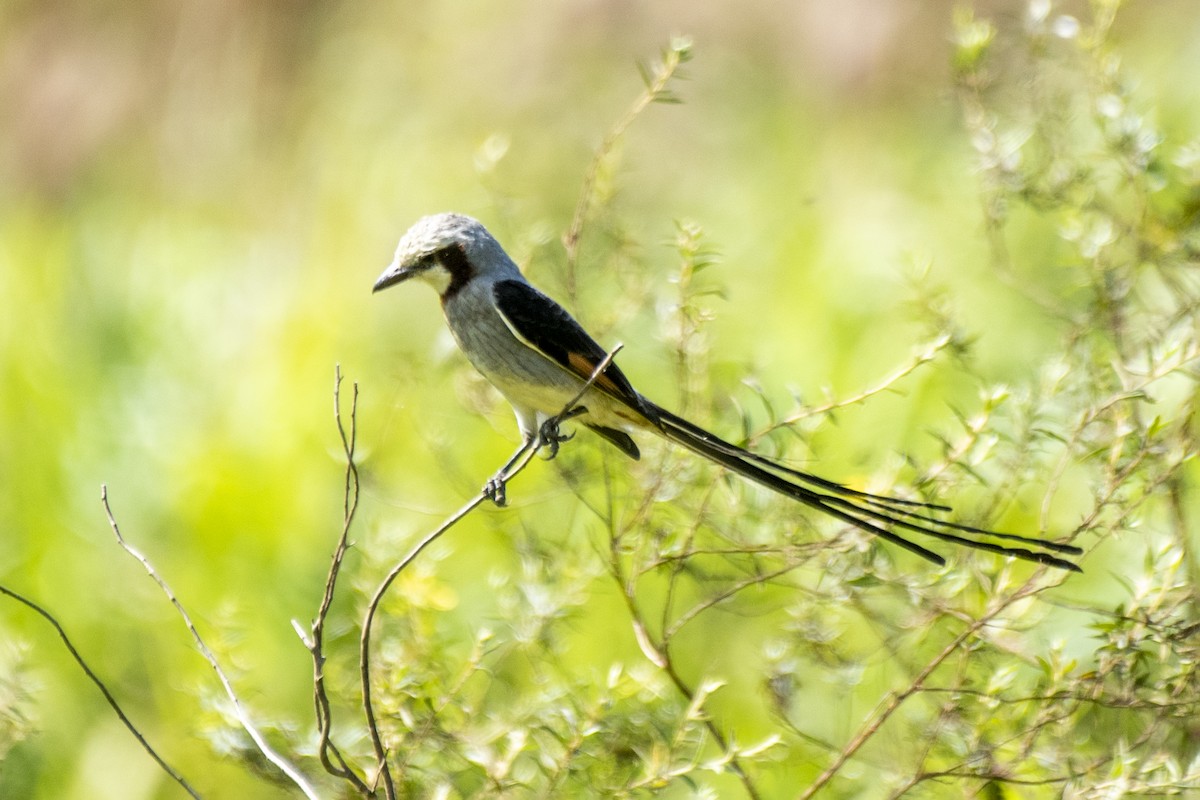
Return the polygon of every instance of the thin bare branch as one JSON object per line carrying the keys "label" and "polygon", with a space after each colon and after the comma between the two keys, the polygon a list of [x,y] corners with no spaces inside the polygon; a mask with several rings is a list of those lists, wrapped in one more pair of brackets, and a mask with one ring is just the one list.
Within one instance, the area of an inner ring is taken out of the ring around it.
{"label": "thin bare branch", "polygon": [[185,608],[171,589],[159,575],[149,560],[124,539],[109,503],[106,484],[101,486],[101,501],[110,526],[118,543],[125,551],[139,562],[164,593],[180,615],[202,655],[213,669],[233,707],[237,719],[264,757],[274,765],[311,800],[317,800],[318,795],[306,777],[286,759],[273,749],[258,730],[242,705],[228,677],[214,654],[204,641]]}
{"label": "thin bare branch", "polygon": [[[388,572],[370,601],[362,627],[360,643],[360,675],[364,710],[369,734],[376,759],[377,774],[388,800],[396,800],[395,782],[387,761],[387,750],[383,742],[373,704],[371,683],[370,650],[373,621],[385,594],[396,579],[426,548],[486,500],[495,497],[489,487],[497,480],[502,485],[523,471],[545,442],[541,434],[527,442],[483,490],[415,545],[409,553]],[[552,430],[574,412],[579,402],[600,376],[608,367],[623,345],[618,343],[599,363],[573,399],[554,417],[543,426],[542,431]]]}
{"label": "thin bare branch", "polygon": [[334,416],[346,461],[342,528],[331,561],[319,610],[307,636],[298,622],[292,621],[294,626],[312,657],[314,674],[314,703],[319,736],[318,749],[319,760],[327,772],[350,783],[359,794],[365,797],[374,797],[374,792],[346,760],[331,738],[332,712],[325,681],[324,667],[326,658],[323,649],[325,625],[335,594],[336,586],[344,558],[350,546],[349,533],[357,509],[360,483],[355,457],[358,384],[354,382],[348,432],[343,420],[340,391],[343,378],[339,365],[335,365],[335,380],[333,396]]}
{"label": "thin bare branch", "polygon": [[46,620],[55,630],[70,654],[82,671],[97,687],[120,720],[142,747],[163,770],[192,797],[199,800],[200,796],[181,774],[164,760],[151,745],[128,717],[113,694],[91,668],[71,641],[63,627],[51,613],[33,601],[0,584],[0,593],[13,599],[29,608]]}

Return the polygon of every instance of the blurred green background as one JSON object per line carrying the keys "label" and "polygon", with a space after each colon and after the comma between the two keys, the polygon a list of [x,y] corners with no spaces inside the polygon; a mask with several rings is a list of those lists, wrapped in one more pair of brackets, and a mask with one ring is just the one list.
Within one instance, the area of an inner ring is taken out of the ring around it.
{"label": "blurred green background", "polygon": [[[0,582],[51,608],[148,737],[214,796],[255,796],[271,791],[197,739],[199,697],[217,693],[209,671],[158,590],[112,540],[98,497],[103,482],[127,537],[155,563],[231,668],[244,699],[264,713],[309,724],[310,666],[289,622],[312,618],[341,519],[342,461],[331,409],[334,363],[362,389],[358,418],[365,490],[358,537],[375,542],[377,567],[475,491],[517,441],[509,413],[462,373],[431,292],[415,285],[373,297],[369,289],[405,228],[421,214],[453,209],[480,217],[543,288],[563,297],[561,233],[567,228],[594,148],[642,88],[635,63],[651,59],[675,33],[692,36],[696,56],[675,88],[684,104],[652,106],[624,138],[611,192],[637,270],[649,284],[665,279],[678,257],[667,244],[678,218],[699,220],[722,257],[709,355],[718,389],[736,396],[749,373],[774,397],[852,394],[888,373],[930,335],[909,287],[927,269],[975,338],[976,368],[997,382],[1017,381],[1060,345],[1058,325],[989,269],[973,156],[953,93],[950,2],[557,2],[488,3],[8,2],[0,10]],[[176,797],[38,618],[7,600],[0,603],[0,671],[31,732],[0,761],[0,797]],[[1129,3],[1113,33],[1129,68],[1165,114],[1196,130],[1200,111],[1190,77],[1200,73],[1200,17],[1192,0]],[[848,413],[820,461],[835,478],[867,474],[898,452],[938,452],[930,433],[959,391],[951,369]],[[618,321],[602,307],[606,275],[582,271],[576,312],[608,342],[625,341],[622,367],[649,396],[674,404],[671,365],[650,319]],[[496,511],[444,545],[463,593],[506,551]],[[977,4],[1000,25],[1022,25],[1024,4]],[[531,475],[520,502],[533,505],[554,483]],[[1028,234],[1053,264],[1054,237]],[[1051,271],[1029,276],[1057,290]]]}

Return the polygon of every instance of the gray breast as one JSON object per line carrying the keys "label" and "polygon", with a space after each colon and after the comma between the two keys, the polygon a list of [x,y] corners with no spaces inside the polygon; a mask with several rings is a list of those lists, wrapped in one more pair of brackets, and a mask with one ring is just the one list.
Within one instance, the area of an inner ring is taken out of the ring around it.
{"label": "gray breast", "polygon": [[516,381],[566,388],[579,385],[565,370],[534,351],[516,338],[496,309],[491,296],[491,286],[483,281],[475,281],[447,300],[443,309],[449,326],[461,348],[475,367],[504,393],[508,394]]}

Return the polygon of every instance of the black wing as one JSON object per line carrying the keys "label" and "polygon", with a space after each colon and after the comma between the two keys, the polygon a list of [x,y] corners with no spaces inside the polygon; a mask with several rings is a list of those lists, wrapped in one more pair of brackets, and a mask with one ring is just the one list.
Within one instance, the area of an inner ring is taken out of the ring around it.
{"label": "black wing", "polygon": [[[519,280],[504,280],[493,285],[493,293],[497,308],[513,333],[523,342],[583,381],[587,380],[608,354],[579,324],[564,308],[529,284]],[[595,387],[626,404],[643,416],[653,421],[654,415],[615,363],[610,363],[594,383]]]}

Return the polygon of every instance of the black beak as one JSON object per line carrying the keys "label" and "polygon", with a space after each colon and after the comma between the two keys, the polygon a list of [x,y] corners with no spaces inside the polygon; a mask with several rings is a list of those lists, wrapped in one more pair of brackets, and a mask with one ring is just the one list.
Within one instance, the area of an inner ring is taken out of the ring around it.
{"label": "black beak", "polygon": [[406,280],[418,271],[410,267],[404,267],[394,263],[382,273],[373,286],[372,292],[375,293]]}

